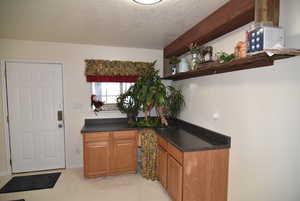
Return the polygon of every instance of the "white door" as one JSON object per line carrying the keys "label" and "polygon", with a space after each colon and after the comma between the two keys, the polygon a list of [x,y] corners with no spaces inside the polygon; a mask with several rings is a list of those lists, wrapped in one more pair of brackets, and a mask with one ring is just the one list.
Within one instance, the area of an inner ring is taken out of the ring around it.
{"label": "white door", "polygon": [[12,168],[13,173],[44,170],[52,169],[65,168],[64,132],[63,124],[63,120],[59,120],[58,115],[58,111],[63,111],[62,76],[62,65],[58,64],[38,63],[6,62],[7,93],[10,137]]}

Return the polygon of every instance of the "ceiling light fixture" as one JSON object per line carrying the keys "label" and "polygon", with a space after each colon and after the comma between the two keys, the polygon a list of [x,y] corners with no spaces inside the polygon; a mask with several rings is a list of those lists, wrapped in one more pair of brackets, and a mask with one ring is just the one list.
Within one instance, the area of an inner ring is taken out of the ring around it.
{"label": "ceiling light fixture", "polygon": [[163,0],[133,0],[134,2],[145,5],[152,5],[160,2]]}

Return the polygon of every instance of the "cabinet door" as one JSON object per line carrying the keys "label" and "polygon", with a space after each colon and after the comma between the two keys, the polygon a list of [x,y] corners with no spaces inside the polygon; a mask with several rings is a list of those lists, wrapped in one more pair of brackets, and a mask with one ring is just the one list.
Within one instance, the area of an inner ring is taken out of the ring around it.
{"label": "cabinet door", "polygon": [[182,178],[182,167],[172,156],[168,155],[168,164],[167,183],[167,190],[169,194],[173,201],[182,201]]}
{"label": "cabinet door", "polygon": [[84,172],[86,177],[94,177],[103,175],[107,175],[109,171],[109,167],[110,147],[110,142],[106,141],[102,141],[100,142],[86,142],[84,146]]}
{"label": "cabinet door", "polygon": [[157,171],[160,182],[165,189],[167,188],[167,156],[168,155],[166,151],[160,146],[158,146],[158,158]]}
{"label": "cabinet door", "polygon": [[113,156],[111,162],[112,169],[111,172],[113,173],[132,172],[136,171],[136,166],[137,160],[136,162],[137,152],[137,143],[136,138],[132,139],[124,139],[114,140],[113,145]]}

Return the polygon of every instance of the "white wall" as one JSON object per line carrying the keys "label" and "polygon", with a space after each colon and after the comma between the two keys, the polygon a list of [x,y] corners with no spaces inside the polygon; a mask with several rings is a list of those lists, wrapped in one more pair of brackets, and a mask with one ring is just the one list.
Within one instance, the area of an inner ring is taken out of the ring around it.
{"label": "white wall", "polygon": [[[82,166],[82,141],[80,133],[85,118],[95,117],[90,108],[90,84],[85,81],[84,71],[85,67],[84,60],[93,58],[94,59],[122,60],[143,61],[151,62],[157,60],[157,68],[162,69],[163,59],[163,55],[162,50],[112,47],[87,45],[82,45],[58,43],[37,42],[0,39],[0,59],[36,60],[49,61],[58,61],[64,64],[63,74],[64,84],[65,119],[66,139],[67,167],[77,167]],[[2,130],[0,130],[0,172],[5,170],[7,166],[5,157],[4,139],[4,135]],[[123,116],[118,112],[104,112],[99,115],[100,118],[118,117]],[[3,108],[0,100],[0,117],[3,117],[1,110]],[[2,129],[3,120],[0,119],[1,123],[0,125]]]}
{"label": "white wall", "polygon": [[[182,119],[220,132],[232,136],[232,143],[230,163],[229,201],[300,201],[300,178],[299,174],[300,166],[300,149],[299,142],[300,118],[299,114],[300,106],[300,57],[289,59],[279,61],[272,67],[260,68],[191,79],[174,83],[182,87],[186,100],[187,106],[179,117]],[[157,58],[161,67],[162,63],[162,51],[94,46],[7,40],[0,40],[0,58],[7,59],[32,59],[61,61],[65,63],[64,73],[67,137],[68,162],[69,166],[81,166],[82,156],[76,152],[81,150],[81,137],[79,133],[85,117],[90,116],[89,109],[89,85],[85,82],[83,74],[84,68],[83,60],[87,58],[104,59],[120,59],[152,61]],[[281,23],[287,32],[287,43],[289,47],[300,47],[300,0],[283,0],[281,7]],[[244,39],[243,28],[212,42],[216,50],[232,51],[236,42]],[[215,121],[211,116],[217,111],[220,115],[220,119]],[[0,144],[2,153],[3,136],[0,132]],[[4,162],[0,153],[0,164]],[[118,114],[111,114],[111,116],[118,116]]]}
{"label": "white wall", "polygon": [[[195,78],[174,83],[181,87],[186,98],[187,105],[179,118],[228,135],[232,137],[232,144],[230,162],[229,191],[229,201],[300,201],[300,177],[299,173],[300,167],[300,133],[300,67],[300,57],[290,58],[292,59],[280,60],[274,66],[269,67]],[[281,24],[287,32],[287,46],[300,48],[300,0],[281,1]],[[233,52],[233,48],[238,41],[244,39],[244,27],[210,43],[217,50],[224,50],[228,52]],[[219,113],[219,120],[213,120],[213,113]]]}
{"label": "white wall", "polygon": [[[2,103],[2,97],[1,97],[0,98],[0,176],[3,175],[7,174],[9,169],[8,167],[6,153],[5,149],[6,143],[5,145],[6,139],[4,135],[4,119]],[[2,93],[2,89],[1,85],[2,83],[0,78],[0,97],[1,95]],[[0,74],[1,76],[1,72]]]}

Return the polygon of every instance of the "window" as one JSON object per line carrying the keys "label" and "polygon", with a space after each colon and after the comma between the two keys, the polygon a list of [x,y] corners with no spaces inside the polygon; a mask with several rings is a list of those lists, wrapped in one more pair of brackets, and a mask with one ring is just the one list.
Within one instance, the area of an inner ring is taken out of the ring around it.
{"label": "window", "polygon": [[95,95],[96,95],[98,100],[103,102],[106,104],[116,104],[117,102],[117,98],[121,93],[125,93],[134,83],[128,83],[110,82],[93,82],[92,85],[92,94]]}

